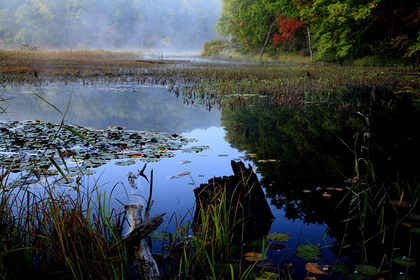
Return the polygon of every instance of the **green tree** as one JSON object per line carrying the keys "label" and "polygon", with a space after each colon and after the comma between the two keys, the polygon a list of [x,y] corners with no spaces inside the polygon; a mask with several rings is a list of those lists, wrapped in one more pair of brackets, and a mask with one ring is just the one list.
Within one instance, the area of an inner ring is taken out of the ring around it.
{"label": "green tree", "polygon": [[420,21],[419,2],[414,0],[405,0],[399,1],[383,0],[297,0],[297,5],[300,17],[311,29],[314,39],[314,44],[317,48],[317,58],[334,61],[370,55],[409,57],[412,50],[415,55],[415,47]]}

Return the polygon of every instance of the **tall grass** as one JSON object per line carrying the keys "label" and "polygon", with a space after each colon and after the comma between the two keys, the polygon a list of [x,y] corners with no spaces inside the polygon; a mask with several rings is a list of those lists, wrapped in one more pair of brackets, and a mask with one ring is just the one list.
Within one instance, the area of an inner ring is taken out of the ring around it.
{"label": "tall grass", "polygon": [[[244,239],[245,219],[248,218],[245,213],[245,202],[253,186],[248,186],[248,178],[242,178],[243,182],[235,186],[223,186],[215,182],[206,186],[202,192],[207,192],[196,203],[196,210],[193,222],[184,222],[187,218],[183,218],[180,223],[173,217],[177,223],[177,230],[170,240],[168,253],[174,261],[178,271],[177,275],[173,275],[177,279],[249,279],[257,261],[244,263],[243,259],[244,251]],[[267,253],[268,247],[263,249],[263,254]],[[228,192],[227,188],[234,188]],[[264,241],[261,245],[264,247]]]}
{"label": "tall grass", "polygon": [[35,279],[85,279],[89,278],[106,279],[123,279],[127,261],[124,247],[112,246],[121,239],[124,218],[114,209],[109,208],[105,193],[101,194],[96,186],[92,191],[81,192],[77,191],[74,196],[69,196],[67,191],[59,192],[55,186],[45,186],[43,191],[37,194],[31,189],[18,189],[6,192],[3,187],[0,191],[0,245],[2,249],[0,253],[0,279],[21,279],[26,276]]}
{"label": "tall grass", "polygon": [[[411,257],[411,251],[413,230],[408,231],[408,235],[401,235],[407,233],[403,228],[417,225],[406,219],[417,210],[417,205],[420,199],[420,183],[413,187],[408,183],[384,181],[379,186],[374,167],[374,163],[370,161],[371,115],[371,108],[366,115],[359,113],[365,122],[365,128],[355,134],[354,147],[346,146],[354,153],[354,176],[351,180],[352,184],[342,200],[338,203],[337,208],[345,202],[349,201],[349,212],[345,227],[346,229],[337,259],[341,257],[342,249],[357,244],[361,251],[360,260],[360,266],[367,266],[372,263],[371,250],[376,254],[378,250],[383,251],[383,259],[380,267],[377,267],[377,274],[387,275],[391,279],[396,276],[392,268],[394,257]],[[353,240],[349,240],[347,231],[352,226],[360,229],[358,237],[353,235]],[[399,239],[409,240],[408,251],[402,251],[398,244]],[[372,89],[370,108],[375,101],[375,88]],[[411,266],[407,265],[405,275],[399,276],[409,279],[408,270]]]}

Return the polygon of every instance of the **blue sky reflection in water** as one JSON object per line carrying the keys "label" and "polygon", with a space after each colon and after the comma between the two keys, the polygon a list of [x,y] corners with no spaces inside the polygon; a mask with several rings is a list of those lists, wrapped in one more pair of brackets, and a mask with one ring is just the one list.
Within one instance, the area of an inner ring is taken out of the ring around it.
{"label": "blue sky reflection in water", "polygon": [[[183,134],[188,138],[197,139],[186,146],[210,146],[198,154],[176,151],[173,158],[164,158],[157,162],[149,163],[145,173],[149,176],[152,168],[154,172],[154,182],[152,215],[167,212],[165,221],[168,221],[174,212],[180,217],[188,214],[192,219],[194,202],[193,188],[215,176],[225,176],[232,175],[230,160],[242,160],[248,163],[245,152],[232,147],[226,140],[226,133],[221,123],[221,111],[215,108],[210,111],[201,106],[192,106],[184,104],[182,97],[178,98],[162,87],[134,85],[73,85],[52,84],[41,87],[7,87],[2,90],[3,98],[9,98],[7,113],[0,116],[0,120],[39,120],[56,123],[61,121],[62,116],[57,110],[35,95],[37,94],[64,113],[70,101],[66,122],[96,129],[101,129],[111,126],[120,126],[129,129]],[[112,162],[94,169],[96,173],[83,181],[82,185],[93,187],[95,182],[108,194],[117,183],[113,196],[124,203],[146,203],[149,191],[149,184],[140,177],[136,181],[138,189],[130,188],[127,178],[128,172],[135,172],[143,167],[144,162],[138,161],[135,165],[117,166]],[[285,219],[285,212],[272,206],[272,211],[276,219],[272,225],[270,232],[282,232],[290,234],[291,238],[283,255],[287,254],[289,260],[295,254],[294,247],[297,243],[304,244],[308,241],[314,244],[320,243],[327,225],[323,224],[304,223],[299,219]],[[334,241],[327,236],[326,243],[330,244]],[[120,206],[116,200],[112,200],[116,208]],[[168,229],[175,230],[173,222]],[[324,250],[324,258],[330,254]],[[186,172],[190,174],[183,176],[179,175]]]}

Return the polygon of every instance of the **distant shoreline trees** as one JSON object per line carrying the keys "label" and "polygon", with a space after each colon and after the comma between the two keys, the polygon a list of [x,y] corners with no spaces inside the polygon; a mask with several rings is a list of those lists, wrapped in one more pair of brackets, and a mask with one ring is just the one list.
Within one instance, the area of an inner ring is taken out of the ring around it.
{"label": "distant shoreline trees", "polygon": [[368,56],[391,57],[420,61],[420,2],[416,0],[402,0],[398,1],[390,0],[223,0],[223,10],[217,25],[217,30],[234,45],[245,52],[252,50],[260,50],[263,46],[271,24],[275,22],[275,27],[266,50],[273,53],[283,51],[309,53],[306,29],[310,29],[312,37],[312,44],[316,50],[316,58],[328,61],[340,61]]}
{"label": "distant shoreline trees", "polygon": [[182,0],[176,1],[168,0],[28,0],[0,1],[0,48],[15,48],[25,46],[55,49],[72,48],[133,49],[170,49],[175,51],[188,50],[201,50],[204,41],[216,39],[216,34],[213,28],[221,11],[221,4],[219,0]]}

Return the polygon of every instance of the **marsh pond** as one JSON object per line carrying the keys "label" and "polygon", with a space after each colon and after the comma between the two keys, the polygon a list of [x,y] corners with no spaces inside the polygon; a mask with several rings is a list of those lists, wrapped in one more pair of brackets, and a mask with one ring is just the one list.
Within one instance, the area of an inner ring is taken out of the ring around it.
{"label": "marsh pond", "polygon": [[[2,193],[13,193],[18,186],[33,194],[42,193],[45,182],[70,195],[97,186],[113,208],[120,209],[126,204],[146,204],[149,194],[149,183],[142,176],[133,176],[147,164],[145,175],[153,169],[153,203],[151,214],[167,213],[158,231],[176,235],[180,226],[179,220],[192,221],[196,205],[194,190],[212,178],[232,175],[231,161],[242,162],[255,171],[273,217],[263,249],[266,259],[247,259],[261,279],[277,279],[272,275],[290,275],[299,279],[367,279],[414,279],[418,277],[420,214],[417,203],[419,199],[420,118],[418,73],[387,74],[386,70],[363,70],[362,78],[353,83],[346,67],[336,67],[332,72],[305,66],[292,67],[252,65],[250,70],[241,65],[235,70],[234,63],[229,63],[228,69],[223,71],[211,64],[183,68],[179,61],[165,77],[153,70],[141,70],[109,79],[103,77],[79,78],[70,81],[56,80],[19,83],[4,78],[0,89],[2,113],[0,117],[0,162],[3,174]],[[162,238],[154,234],[152,251],[161,256],[165,254]],[[240,252],[261,254],[261,248],[251,246],[251,242]],[[195,71],[202,73],[198,79],[188,78]],[[278,77],[265,76],[267,72],[277,73]]]}

